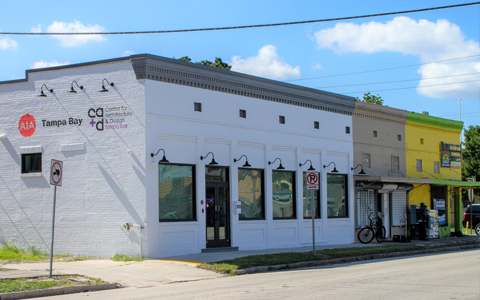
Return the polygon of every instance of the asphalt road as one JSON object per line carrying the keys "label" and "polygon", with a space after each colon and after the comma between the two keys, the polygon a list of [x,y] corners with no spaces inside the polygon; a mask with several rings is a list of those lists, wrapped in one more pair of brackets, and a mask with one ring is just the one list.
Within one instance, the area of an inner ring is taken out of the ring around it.
{"label": "asphalt road", "polygon": [[152,287],[133,287],[97,292],[50,297],[42,299],[154,299],[220,299],[224,300],[239,299],[357,299],[436,299],[480,299],[480,250],[471,250],[451,253],[428,255],[371,261],[318,268],[299,269],[276,272],[228,277],[223,277],[184,282],[170,283]]}

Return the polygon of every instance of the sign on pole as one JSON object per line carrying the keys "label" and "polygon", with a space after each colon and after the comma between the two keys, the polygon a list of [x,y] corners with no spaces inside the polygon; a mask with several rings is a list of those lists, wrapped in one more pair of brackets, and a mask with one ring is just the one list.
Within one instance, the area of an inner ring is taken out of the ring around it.
{"label": "sign on pole", "polygon": [[319,190],[319,173],[317,172],[308,172],[306,175],[307,186],[307,190]]}
{"label": "sign on pole", "polygon": [[63,163],[62,161],[54,160],[52,158],[51,162],[50,181],[50,185],[61,186],[62,184],[63,167]]}
{"label": "sign on pole", "polygon": [[53,160],[52,158],[51,163],[50,180],[50,184],[54,186],[53,202],[52,223],[52,229],[50,259],[50,265],[49,276],[51,279],[52,275],[53,252],[54,246],[54,238],[55,218],[56,196],[56,192],[57,186],[62,186],[63,168],[63,161]]}

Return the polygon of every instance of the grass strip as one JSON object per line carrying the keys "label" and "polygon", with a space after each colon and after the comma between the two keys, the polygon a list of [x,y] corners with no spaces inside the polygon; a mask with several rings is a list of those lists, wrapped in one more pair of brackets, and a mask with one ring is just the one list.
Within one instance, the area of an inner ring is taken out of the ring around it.
{"label": "grass strip", "polygon": [[136,256],[131,256],[129,255],[116,253],[111,259],[113,260],[111,261],[121,261],[125,262],[132,261],[142,261],[147,259],[145,258],[143,258],[138,255]]}
{"label": "grass strip", "polygon": [[44,276],[46,277],[32,278],[28,278],[6,279],[0,280],[0,293],[18,292],[43,289],[55,287],[64,287],[82,285],[96,285],[106,283],[99,279],[86,277],[68,276],[55,276],[51,278]]}
{"label": "grass strip", "polygon": [[383,245],[385,246],[365,247],[353,247],[345,248],[327,249],[316,251],[315,255],[311,252],[294,252],[258,255],[254,255],[227,260],[209,263],[204,263],[196,266],[200,268],[213,271],[224,274],[234,275],[238,269],[242,269],[260,266],[266,266],[297,263],[300,262],[317,261],[337,258],[357,256],[396,252],[405,252],[424,249],[426,247],[411,245]]}

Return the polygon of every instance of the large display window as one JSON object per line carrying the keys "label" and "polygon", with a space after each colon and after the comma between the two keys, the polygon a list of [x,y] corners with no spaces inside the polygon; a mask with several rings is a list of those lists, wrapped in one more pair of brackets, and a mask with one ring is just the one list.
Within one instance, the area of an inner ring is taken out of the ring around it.
{"label": "large display window", "polygon": [[238,199],[241,203],[241,212],[239,215],[239,220],[253,220],[264,219],[264,205],[263,170],[249,169],[238,169]]}
{"label": "large display window", "polygon": [[159,209],[159,221],[192,221],[196,219],[195,212],[195,166],[191,165],[165,164],[158,164],[158,187]]}
{"label": "large display window", "polygon": [[295,218],[295,176],[294,172],[284,171],[272,171],[272,190],[273,212],[273,219],[291,219]]}
{"label": "large display window", "polygon": [[328,218],[344,218],[348,217],[348,209],[347,176],[339,174],[327,174],[327,202]]}
{"label": "large display window", "polygon": [[315,218],[320,218],[321,214],[320,213],[320,190],[311,190],[307,190],[307,182],[306,178],[307,174],[305,171],[303,174],[303,215],[304,219],[307,219],[312,218],[312,207],[311,209],[312,197],[311,195],[312,191],[313,191],[314,214]]}

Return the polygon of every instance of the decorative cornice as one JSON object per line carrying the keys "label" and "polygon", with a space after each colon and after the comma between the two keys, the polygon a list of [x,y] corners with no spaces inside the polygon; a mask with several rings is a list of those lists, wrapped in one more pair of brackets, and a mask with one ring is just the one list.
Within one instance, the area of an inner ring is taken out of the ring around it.
{"label": "decorative cornice", "polygon": [[385,106],[360,101],[356,101],[353,116],[354,117],[380,121],[399,124],[404,125],[406,124],[408,115],[407,111],[402,110]]}
{"label": "decorative cornice", "polygon": [[304,87],[235,72],[200,65],[168,58],[146,54],[134,55],[130,57],[137,79],[151,80],[220,92],[298,106],[330,112],[348,115],[352,115],[355,103],[355,98]]}
{"label": "decorative cornice", "polygon": [[463,122],[459,121],[452,120],[421,114],[412,112],[408,112],[407,122],[409,122],[429,126],[434,127],[438,127],[452,130],[461,131],[463,127]]}

